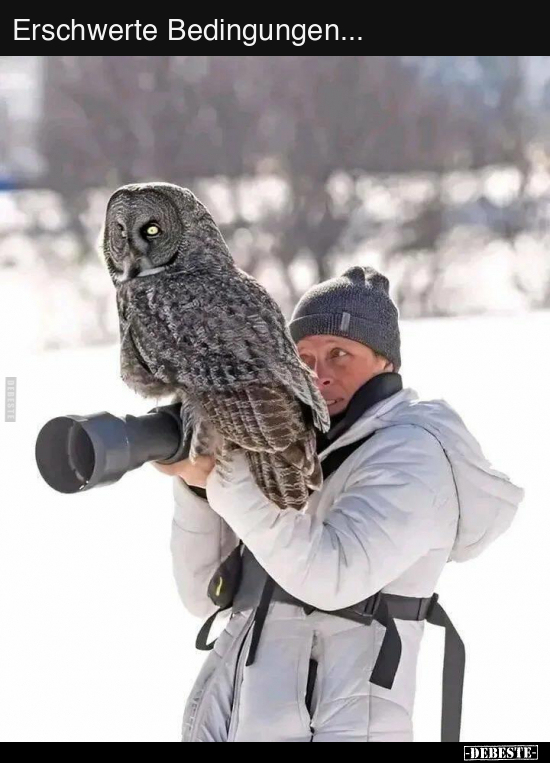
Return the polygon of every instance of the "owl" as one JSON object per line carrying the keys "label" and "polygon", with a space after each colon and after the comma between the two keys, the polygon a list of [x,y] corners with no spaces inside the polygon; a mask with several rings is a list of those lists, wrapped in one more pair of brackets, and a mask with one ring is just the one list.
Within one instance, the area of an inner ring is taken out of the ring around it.
{"label": "owl", "polygon": [[160,182],[126,185],[115,191],[108,201],[99,250],[115,288],[120,334],[120,376],[126,385],[143,397],[172,396],[172,401],[181,403],[183,437],[190,438],[190,458],[193,463],[198,455],[212,455],[223,480],[235,450],[244,450],[255,483],[280,509],[302,509],[311,491],[322,487],[322,473],[317,455],[315,430],[327,431],[331,424],[327,406],[316,386],[314,372],[301,360],[279,306],[262,285],[235,264],[226,243],[210,212],[191,190]]}

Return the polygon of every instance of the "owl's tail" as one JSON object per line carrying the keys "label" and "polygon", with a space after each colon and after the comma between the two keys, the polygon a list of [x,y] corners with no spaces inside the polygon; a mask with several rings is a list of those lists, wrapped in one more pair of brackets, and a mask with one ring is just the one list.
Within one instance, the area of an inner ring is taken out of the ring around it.
{"label": "owl's tail", "polygon": [[321,467],[316,451],[315,437],[309,436],[307,440],[299,444],[294,444],[282,452],[270,452],[246,451],[251,470],[259,487],[263,491],[267,498],[283,509],[292,508],[300,511],[307,502],[310,492],[321,488],[323,480]]}

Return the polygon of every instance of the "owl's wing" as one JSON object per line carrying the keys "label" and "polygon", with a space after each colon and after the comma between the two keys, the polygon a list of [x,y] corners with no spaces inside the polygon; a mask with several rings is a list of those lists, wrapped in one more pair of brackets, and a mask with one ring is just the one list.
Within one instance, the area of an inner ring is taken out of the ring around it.
{"label": "owl's wing", "polygon": [[323,482],[322,468],[316,454],[315,441],[315,436],[312,431],[309,439],[305,439],[306,451],[306,458],[304,466],[292,464],[281,454],[277,453],[273,454],[264,452],[245,451],[246,457],[255,480],[266,496],[282,509],[292,508],[301,511],[306,504],[311,491],[321,489]]}
{"label": "owl's wing", "polygon": [[[313,430],[302,413],[301,404],[290,391],[283,387],[252,384],[245,388],[229,390],[224,393],[207,393],[202,396],[200,403],[205,414],[228,445],[244,448],[255,478],[268,498],[283,508],[302,508],[308,498],[308,489],[319,489],[322,483],[322,476],[316,450],[316,439]],[[222,454],[219,469],[224,473],[232,458],[226,448]]]}
{"label": "owl's wing", "polygon": [[279,382],[290,389],[302,403],[311,409],[314,425],[322,431],[327,431],[330,427],[330,415],[326,404],[315,383],[315,373],[300,359],[296,345],[290,333],[289,327],[276,301],[263,286],[255,281],[251,276],[247,276],[249,291],[256,296],[256,303],[258,307],[259,333],[265,337],[266,333],[270,333],[275,336],[278,348],[278,353],[286,362],[272,365],[272,370],[275,377]]}
{"label": "owl's wing", "polygon": [[269,386],[250,382],[248,386],[231,388],[224,391],[205,392],[198,395],[198,400],[209,419],[221,435],[244,449],[263,452],[286,452],[305,437],[308,429],[299,403],[285,387],[273,385]]}
{"label": "owl's wing", "polygon": [[242,332],[244,340],[248,332],[254,336],[256,346],[262,349],[271,360],[269,367],[273,380],[287,388],[304,404],[311,409],[314,425],[322,431],[327,431],[330,427],[330,415],[326,404],[315,383],[315,374],[300,358],[295,344],[284,316],[278,304],[268,291],[249,274],[239,269],[240,278],[234,282],[235,302],[246,305],[246,314],[242,316],[245,322]]}
{"label": "owl's wing", "polygon": [[330,415],[326,403],[315,384],[315,377],[312,371],[299,359],[288,366],[280,365],[273,366],[272,372],[278,382],[287,388],[306,406],[310,409],[314,425],[323,432],[330,430]]}

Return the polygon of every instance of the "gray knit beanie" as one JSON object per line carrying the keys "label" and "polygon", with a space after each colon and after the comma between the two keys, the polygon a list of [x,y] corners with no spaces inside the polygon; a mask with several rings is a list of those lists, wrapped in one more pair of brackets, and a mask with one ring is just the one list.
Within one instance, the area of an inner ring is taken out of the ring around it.
{"label": "gray knit beanie", "polygon": [[389,283],[388,278],[370,266],[356,266],[349,267],[342,275],[320,283],[310,288],[299,300],[294,310],[289,323],[289,330],[295,343],[305,336],[320,334],[339,335],[362,343],[384,356],[393,363],[395,372],[399,371],[401,365],[400,348],[399,311],[389,295]]}

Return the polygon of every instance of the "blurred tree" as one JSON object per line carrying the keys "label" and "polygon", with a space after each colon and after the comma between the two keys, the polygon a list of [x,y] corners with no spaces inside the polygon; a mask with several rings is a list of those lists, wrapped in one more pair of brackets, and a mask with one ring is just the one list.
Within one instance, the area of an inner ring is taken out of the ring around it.
{"label": "blurred tree", "polygon": [[[474,171],[500,164],[513,165],[521,174],[520,194],[502,228],[512,238],[528,224],[529,207],[523,196],[530,177],[529,146],[531,131],[524,103],[524,57],[252,56],[51,57],[44,58],[44,97],[40,137],[47,168],[43,183],[62,197],[67,232],[73,237],[80,261],[85,261],[93,250],[98,230],[89,215],[96,189],[105,195],[123,182],[162,179],[197,188],[208,197],[209,180],[223,183],[225,209],[220,225],[240,265],[255,275],[267,258],[278,266],[286,291],[279,299],[287,312],[301,292],[291,266],[301,257],[314,264],[316,280],[330,277],[341,254],[352,256],[357,246],[393,226],[380,245],[387,264],[405,262],[404,273],[412,273],[416,262],[428,262],[427,279],[421,288],[406,275],[395,294],[405,314],[438,313],[442,300],[438,296],[447,264],[443,242],[457,220],[447,209],[442,180],[451,170]],[[395,207],[403,206],[406,212],[383,224],[369,211],[365,177],[387,188]],[[285,190],[280,202],[250,213],[250,200],[255,194],[246,180],[276,175]],[[401,195],[394,177],[427,178],[432,188],[418,204]],[[503,215],[485,215],[488,229]],[[213,196],[210,204],[217,213],[220,201]],[[487,204],[476,213],[487,213]]]}
{"label": "blurred tree", "polygon": [[114,188],[121,184],[149,179],[158,179],[185,184],[200,178],[215,176],[237,179],[253,170],[254,130],[258,105],[239,84],[246,83],[250,59],[238,57],[81,57],[47,57],[45,65],[45,95],[41,135],[43,151],[47,161],[46,185],[63,195],[74,232],[82,242],[84,256],[89,243],[80,223],[86,205],[83,195],[90,188]]}
{"label": "blurred tree", "polygon": [[[273,140],[267,144],[275,147],[279,171],[288,183],[289,197],[285,215],[271,222],[281,231],[274,251],[285,269],[299,253],[308,252],[316,263],[318,280],[331,275],[331,255],[337,253],[353,218],[360,210],[364,200],[359,181],[367,174],[381,179],[396,174],[432,173],[434,191],[426,205],[421,205],[415,218],[403,229],[401,243],[397,242],[386,254],[415,258],[422,250],[430,250],[433,277],[421,296],[422,309],[426,309],[431,300],[430,289],[438,289],[442,265],[438,260],[438,241],[445,231],[440,189],[442,174],[454,169],[473,170],[503,160],[509,136],[506,126],[499,134],[488,128],[484,104],[475,92],[463,91],[460,98],[442,84],[427,80],[420,69],[393,56],[281,57],[264,61],[266,87],[270,88],[269,111]],[[346,192],[337,199],[331,191],[331,179],[343,173],[348,177]],[[368,235],[369,223],[363,216],[363,232]],[[398,290],[397,296],[406,304],[404,292]]]}

